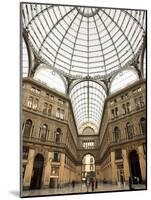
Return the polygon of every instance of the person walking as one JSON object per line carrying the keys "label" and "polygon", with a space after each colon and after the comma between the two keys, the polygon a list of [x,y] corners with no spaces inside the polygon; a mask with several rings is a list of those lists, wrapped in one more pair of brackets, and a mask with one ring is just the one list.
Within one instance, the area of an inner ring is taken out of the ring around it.
{"label": "person walking", "polygon": [[96,190],[98,186],[98,182],[96,178],[95,185]]}
{"label": "person walking", "polygon": [[73,179],[72,184],[72,189],[74,190],[75,185],[75,181]]}

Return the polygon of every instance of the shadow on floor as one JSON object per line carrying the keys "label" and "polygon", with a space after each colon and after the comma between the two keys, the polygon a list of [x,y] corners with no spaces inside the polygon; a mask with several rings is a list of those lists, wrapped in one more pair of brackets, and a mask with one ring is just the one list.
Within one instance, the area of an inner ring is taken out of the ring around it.
{"label": "shadow on floor", "polygon": [[19,191],[9,191],[9,193],[17,197],[20,197],[20,195]]}

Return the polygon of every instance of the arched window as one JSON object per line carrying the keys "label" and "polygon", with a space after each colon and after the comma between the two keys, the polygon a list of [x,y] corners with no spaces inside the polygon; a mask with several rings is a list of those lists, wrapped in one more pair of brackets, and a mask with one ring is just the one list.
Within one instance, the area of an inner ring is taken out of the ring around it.
{"label": "arched window", "polygon": [[26,137],[30,137],[30,134],[32,126],[32,121],[29,119],[28,119],[25,124],[24,135]]}
{"label": "arched window", "polygon": [[120,72],[116,75],[112,81],[110,91],[111,95],[112,94],[128,86],[129,85],[130,85],[136,81],[139,80],[137,73],[131,66],[130,69],[126,69],[121,72]]}
{"label": "arched window", "polygon": [[129,102],[127,102],[126,106],[128,114],[131,110],[131,107]]}
{"label": "arched window", "polygon": [[115,116],[118,117],[118,108],[116,106],[115,111]]}
{"label": "arched window", "polygon": [[44,103],[43,113],[46,114],[47,112],[48,104],[46,103]]}
{"label": "arched window", "polygon": [[48,110],[48,114],[50,117],[52,110],[52,105],[50,103]]}
{"label": "arched window", "polygon": [[120,138],[120,129],[117,127],[115,127],[114,130],[114,138],[115,142],[119,142]]}
{"label": "arched window", "polygon": [[49,68],[50,67],[44,64],[41,64],[37,69],[34,75],[34,79],[39,81],[45,85],[64,94],[66,93],[66,81],[64,77],[59,75],[58,73]]}
{"label": "arched window", "polygon": [[27,106],[30,108],[32,108],[33,104],[33,97],[30,96],[28,100]]}
{"label": "arched window", "polygon": [[142,134],[146,134],[146,120],[143,116],[140,120],[140,122],[141,130]]}
{"label": "arched window", "polygon": [[48,130],[48,126],[45,124],[44,124],[41,129],[41,141],[46,141],[47,134]]}
{"label": "arched window", "polygon": [[57,130],[55,134],[55,139],[56,143],[59,143],[61,139],[61,129],[59,128],[57,128]]}
{"label": "arched window", "polygon": [[60,114],[60,119],[64,120],[64,110],[62,108]]}
{"label": "arched window", "polygon": [[124,103],[122,106],[122,112],[124,116],[126,113],[126,107]]}
{"label": "arched window", "polygon": [[56,114],[56,118],[60,118],[60,108],[57,108]]}
{"label": "arched window", "polygon": [[35,99],[33,106],[33,109],[37,110],[38,109],[38,105],[39,101],[38,99]]}
{"label": "arched window", "polygon": [[126,126],[127,133],[128,139],[129,139],[133,138],[134,130],[133,131],[133,126],[129,121]]}

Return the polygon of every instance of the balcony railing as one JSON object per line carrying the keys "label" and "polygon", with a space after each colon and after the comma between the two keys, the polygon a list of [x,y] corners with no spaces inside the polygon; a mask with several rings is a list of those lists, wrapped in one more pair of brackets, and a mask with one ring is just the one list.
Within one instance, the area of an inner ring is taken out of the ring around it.
{"label": "balcony railing", "polygon": [[60,142],[59,144],[59,142],[57,143],[51,140],[50,141],[47,137],[45,140],[40,137],[36,137],[32,136],[29,137],[23,136],[23,141],[28,142],[37,143],[45,145],[56,146],[63,148],[67,147],[67,145],[63,143]]}
{"label": "balcony railing", "polygon": [[130,115],[134,113],[142,110],[146,108],[146,107],[145,103],[144,106],[140,107],[136,107],[136,108],[131,110],[131,111],[121,114],[115,116],[110,119],[111,121],[123,118],[124,117]]}
{"label": "balcony railing", "polygon": [[141,133],[142,134],[133,135],[132,138],[128,138],[127,136],[123,138],[118,140],[118,142],[114,140],[110,142],[110,145],[117,145],[129,142],[133,142],[133,141],[141,139],[145,139],[146,137],[146,135]]}

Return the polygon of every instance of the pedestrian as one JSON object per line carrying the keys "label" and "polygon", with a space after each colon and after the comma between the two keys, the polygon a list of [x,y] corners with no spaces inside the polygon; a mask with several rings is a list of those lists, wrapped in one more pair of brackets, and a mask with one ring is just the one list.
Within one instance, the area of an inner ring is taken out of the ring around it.
{"label": "pedestrian", "polygon": [[94,190],[94,180],[93,178],[91,182],[92,190],[93,192]]}
{"label": "pedestrian", "polygon": [[72,183],[72,187],[74,190],[75,185],[75,181],[73,179]]}
{"label": "pedestrian", "polygon": [[98,186],[98,182],[96,178],[95,186],[96,190]]}

